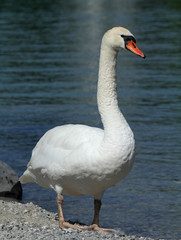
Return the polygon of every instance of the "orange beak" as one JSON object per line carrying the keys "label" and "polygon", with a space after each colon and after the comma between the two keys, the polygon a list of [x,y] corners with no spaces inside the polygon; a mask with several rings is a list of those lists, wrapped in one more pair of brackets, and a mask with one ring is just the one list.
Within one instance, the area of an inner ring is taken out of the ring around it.
{"label": "orange beak", "polygon": [[135,54],[143,58],[147,57],[143,54],[144,53],[140,51],[136,44],[132,39],[126,46],[126,48]]}

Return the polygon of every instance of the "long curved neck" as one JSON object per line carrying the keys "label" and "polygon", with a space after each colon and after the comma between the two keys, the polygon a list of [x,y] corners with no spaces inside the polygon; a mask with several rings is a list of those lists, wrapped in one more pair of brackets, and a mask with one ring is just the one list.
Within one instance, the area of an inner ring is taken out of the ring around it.
{"label": "long curved neck", "polygon": [[118,106],[118,103],[116,89],[116,70],[117,52],[103,43],[102,42],[101,49],[99,67],[98,86],[97,99],[98,103],[98,107],[101,117],[104,128],[105,135],[104,136],[104,140],[114,142],[118,142],[123,135],[130,131],[131,131],[127,123]]}

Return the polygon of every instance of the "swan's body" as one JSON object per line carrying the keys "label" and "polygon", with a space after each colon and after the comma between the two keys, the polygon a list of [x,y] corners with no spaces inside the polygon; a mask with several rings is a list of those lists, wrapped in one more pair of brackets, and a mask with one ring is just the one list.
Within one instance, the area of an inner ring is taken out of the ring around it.
{"label": "swan's body", "polygon": [[64,126],[56,127],[46,133],[40,140],[33,151],[31,161],[28,167],[28,172],[27,180],[36,182],[43,187],[56,189],[57,187],[61,187],[63,189],[63,193],[69,195],[96,195],[113,185],[126,175],[129,171],[132,165],[132,155],[134,151],[134,141],[130,133],[130,139],[126,139],[125,147],[120,144],[115,145],[111,142],[113,145],[111,149],[103,144],[104,135],[104,131],[98,128],[94,128],[82,125],[66,125]]}
{"label": "swan's body", "polygon": [[[32,152],[32,156],[27,169],[20,179],[22,183],[31,182],[35,182],[44,187],[48,188],[52,188],[57,192],[60,218],[60,227],[70,227],[65,224],[61,210],[62,199],[62,194],[75,195],[94,195],[95,201],[95,208],[100,209],[99,205],[105,189],[106,189],[118,182],[128,174],[133,164],[134,156],[135,143],[133,134],[128,124],[119,109],[117,100],[116,87],[116,60],[118,50],[125,47],[144,58],[144,56],[139,49],[133,49],[129,45],[132,40],[133,48],[135,48],[135,41],[133,35],[126,29],[120,27],[112,29],[105,33],[102,41],[100,59],[98,87],[97,97],[99,110],[104,127],[103,131],[102,129],[81,125],[66,125],[54,128],[50,130],[41,138]],[[98,225],[98,213],[95,214],[93,223]]]}

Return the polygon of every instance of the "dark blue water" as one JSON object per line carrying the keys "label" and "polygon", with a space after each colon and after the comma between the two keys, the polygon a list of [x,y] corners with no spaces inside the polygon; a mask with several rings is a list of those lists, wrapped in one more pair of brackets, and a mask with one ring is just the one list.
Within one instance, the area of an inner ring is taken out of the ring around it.
{"label": "dark blue water", "polygon": [[[146,61],[127,52],[119,54],[117,75],[118,83],[119,105],[135,134],[137,149],[136,161],[132,172],[122,181],[114,187],[107,190],[104,195],[101,216],[101,226],[118,229],[128,234],[133,234],[152,237],[156,239],[181,239],[181,138],[181,112],[180,108],[181,92],[181,47],[180,43],[181,27],[181,2],[176,0],[168,1],[141,0],[115,1],[102,0],[80,1],[60,1],[0,1],[0,159],[11,165],[20,176],[23,172],[30,158],[32,149],[41,136],[49,129],[55,126],[68,123],[79,123],[101,127],[96,100],[96,90],[99,54],[99,49],[103,33],[111,27],[121,25],[130,29],[135,36],[139,47],[147,56]],[[64,206],[65,219],[79,220],[87,224],[91,223],[93,212],[93,199],[87,196],[77,198],[66,196]],[[41,188],[34,184],[28,184],[23,186],[24,192],[23,202],[32,202],[52,211],[57,211],[55,192]]]}

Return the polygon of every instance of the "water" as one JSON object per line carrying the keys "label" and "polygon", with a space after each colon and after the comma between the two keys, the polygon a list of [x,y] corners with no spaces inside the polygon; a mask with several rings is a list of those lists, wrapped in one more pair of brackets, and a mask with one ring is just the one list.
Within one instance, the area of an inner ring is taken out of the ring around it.
{"label": "water", "polygon": [[[1,51],[0,68],[0,158],[14,168],[19,175],[23,173],[30,158],[32,149],[40,137],[49,129],[55,126],[68,123],[79,123],[101,127],[101,123],[96,104],[96,91],[99,51],[102,34],[109,28],[120,25],[127,27],[134,33],[139,47],[147,56],[146,60],[137,57],[128,52],[123,52],[119,55],[117,67],[119,104],[135,134],[137,149],[136,161],[132,172],[122,181],[105,192],[101,214],[101,224],[105,227],[120,229],[126,233],[167,239],[181,239],[181,178],[180,174],[181,142],[180,136],[181,124],[180,102],[181,98],[180,87],[181,60],[180,33],[181,20],[180,16],[181,8],[181,1],[145,1],[141,0],[117,1],[100,0],[84,1],[39,1],[0,1],[0,47]],[[93,198],[88,196],[78,198],[65,196],[64,211],[66,218],[73,220],[78,219],[87,224],[91,223],[93,212]],[[23,186],[24,192],[23,202],[31,201],[51,211],[57,211],[54,192],[40,187],[35,184],[28,184]]]}

